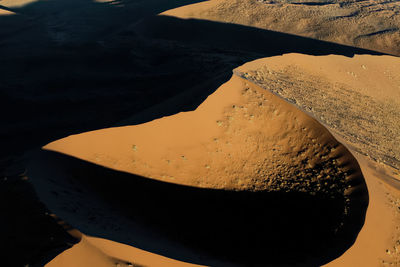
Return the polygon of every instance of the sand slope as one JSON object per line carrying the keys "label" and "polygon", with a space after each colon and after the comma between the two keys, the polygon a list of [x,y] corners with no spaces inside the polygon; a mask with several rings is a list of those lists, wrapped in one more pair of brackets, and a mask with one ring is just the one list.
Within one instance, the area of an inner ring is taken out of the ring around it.
{"label": "sand slope", "polygon": [[[284,221],[274,220],[266,227],[261,220],[258,228],[246,222],[246,228],[231,212],[239,210],[244,217],[258,218],[261,210],[269,209],[262,219],[280,217],[283,209],[289,221],[317,219],[323,225],[321,237],[329,243],[334,240],[326,235],[336,224],[343,205],[331,204],[337,212],[328,212],[329,201],[307,211],[306,198],[284,197],[293,192],[342,195],[345,186],[330,190],[342,179],[338,176],[327,183],[324,170],[317,168],[318,179],[311,179],[315,171],[306,166],[321,163],[340,175],[341,167],[335,168],[336,156],[314,146],[312,138],[291,134],[300,126],[292,122],[293,114],[273,113],[279,109],[269,109],[274,115],[264,122],[254,108],[238,114],[225,109],[216,120],[218,140],[210,139],[202,149],[192,147],[186,134],[180,136],[186,147],[180,147],[179,153],[171,155],[166,147],[157,152],[162,163],[165,155],[178,160],[164,168],[141,168],[142,177],[128,172],[144,146],[121,139],[122,159],[108,158],[105,152],[93,156],[93,162],[102,162],[110,168],[45,152],[33,155],[35,169],[26,177],[25,157],[21,160],[20,154],[61,137],[80,132],[107,127],[128,116],[135,115],[119,125],[142,122],[179,111],[192,109],[229,77],[230,69],[256,58],[294,52],[318,55],[331,53],[348,55],[373,52],[265,30],[269,29],[398,54],[398,1],[208,1],[147,20],[151,16],[167,9],[199,1],[148,0],[94,1],[61,1],[4,0],[0,3],[1,45],[0,65],[1,79],[2,148],[0,163],[3,219],[1,223],[3,260],[4,265],[41,264],[75,242],[54,221],[31,189],[30,178],[39,178],[40,196],[47,206],[84,232],[134,246],[129,248],[139,258],[146,253],[137,248],[170,258],[216,266],[222,265],[208,255],[195,253],[166,240],[158,231],[172,229],[172,235],[183,234],[196,241],[203,240],[203,249],[217,236],[218,242],[214,246],[227,245],[220,254],[235,254],[255,248],[245,242],[258,235],[263,245],[265,234],[276,232],[277,251],[267,250],[271,255],[298,264],[305,246],[285,241],[301,239],[298,233],[309,234],[305,228],[300,231]],[[366,224],[353,247],[332,263],[336,266],[399,266],[400,235],[397,231],[400,201],[396,190],[386,188],[385,183],[398,187],[398,129],[397,60],[391,57],[381,61],[371,57],[333,60],[330,56],[323,66],[337,66],[331,78],[330,71],[320,72],[318,64],[304,72],[295,72],[289,67],[267,75],[258,69],[249,71],[246,78],[273,91],[326,124],[342,143],[350,143],[348,148],[381,162],[376,164],[356,154],[368,184],[371,201],[368,211]],[[136,260],[100,248],[103,241],[116,250],[122,249],[124,245],[88,237],[65,256],[58,257],[57,264],[71,260],[77,255],[93,255],[98,264],[115,264],[114,257],[127,266]],[[319,264],[329,262],[349,247],[356,237],[365,212],[363,207],[355,217],[360,220],[339,250],[323,259],[319,258],[325,249],[324,244],[308,242]],[[269,133],[252,131],[243,122],[258,121],[260,126],[272,121]],[[160,229],[152,231],[131,224],[132,218],[142,217],[149,220],[148,224]],[[271,140],[262,137],[277,133],[277,149],[260,156]],[[241,146],[235,164],[227,164],[233,154],[231,144],[236,142],[250,144]],[[292,179],[281,179],[285,175],[299,177],[298,166],[307,171],[300,175],[304,184]],[[213,230],[203,226],[215,224],[207,218],[226,218]],[[298,155],[292,151],[299,148],[292,140],[298,138],[306,149]],[[249,108],[258,100],[258,94],[246,96]],[[187,129],[187,133],[198,139],[202,129]],[[199,152],[215,152],[209,157],[194,157]],[[187,20],[170,17],[203,18],[215,21]],[[113,151],[115,143],[107,147],[108,138],[100,145]],[[262,199],[246,197],[261,191]],[[345,84],[335,87],[335,79],[344,80]],[[256,249],[242,258],[260,254]],[[365,191],[361,189],[361,201],[365,205]],[[286,77],[281,72],[289,72],[297,78]],[[360,197],[347,190],[354,201]],[[204,181],[199,174],[215,178]],[[230,233],[239,233],[233,243]],[[284,124],[276,123],[272,118],[284,120]],[[74,264],[86,264],[87,257]],[[315,162],[305,159],[322,156]],[[231,246],[240,240],[243,247]],[[344,106],[351,112],[338,112]],[[237,179],[235,173],[240,173],[245,179]],[[349,157],[345,148],[339,146],[341,151]],[[228,233],[226,238],[217,235],[222,232]],[[164,105],[156,105],[172,96]],[[273,160],[266,162],[261,160],[267,156]],[[261,235],[257,229],[268,228]],[[347,76],[338,71],[346,68]],[[197,226],[197,232],[190,228],[192,224]],[[203,165],[191,164],[196,159]],[[226,175],[227,179],[220,179],[218,175]],[[165,260],[153,254],[151,258]],[[311,203],[319,202],[310,196]],[[151,155],[146,160],[154,163]],[[138,112],[153,105],[152,109]],[[320,141],[326,142],[324,133]],[[187,221],[181,220],[184,213]]]}
{"label": "sand slope", "polygon": [[332,1],[291,1],[287,0],[269,1],[235,0],[233,1],[214,0],[206,2],[190,5],[164,12],[163,15],[174,16],[181,18],[192,18],[224,22],[250,26],[282,32],[333,42],[374,50],[396,55],[400,55],[400,21],[398,1],[373,0],[369,1],[342,1],[338,0]]}
{"label": "sand slope", "polygon": [[257,60],[246,64],[236,70],[239,74],[255,82],[261,86],[275,93],[304,110],[311,113],[343,138],[357,151],[376,161],[381,162],[400,171],[400,124],[398,119],[400,115],[400,61],[395,57],[383,56],[375,57],[359,55],[352,58],[337,56],[320,57],[314,61],[309,56],[296,54],[273,58]]}
{"label": "sand slope", "polygon": [[400,146],[398,140],[400,133],[397,122],[400,90],[400,81],[397,71],[400,67],[398,58],[385,56],[356,56],[352,59],[333,55],[314,58],[305,55],[295,54],[290,54],[279,57],[262,59],[250,62],[238,68],[235,72],[282,97],[306,112],[311,114],[326,125],[336,136],[350,147],[359,161],[369,189],[370,201],[365,224],[355,244],[344,255],[330,263],[326,266],[396,266],[400,264],[399,257],[399,242],[400,238],[399,225],[400,212],[398,208],[400,203],[399,163],[396,159],[400,154],[398,150]]}
{"label": "sand slope", "polygon": [[[319,123],[284,100],[246,80],[234,75],[229,82],[223,85],[193,112],[181,113],[139,125],[105,129],[71,136],[48,144],[43,149],[57,152],[112,169],[132,174],[131,193],[137,200],[141,183],[153,183],[153,187],[146,187],[141,194],[155,194],[151,191],[160,186],[167,188],[158,192],[157,199],[164,199],[154,207],[148,200],[139,207],[125,197],[131,213],[138,213],[140,208],[143,217],[153,217],[164,209],[168,210],[167,217],[161,216],[164,222],[154,226],[166,231],[180,235],[180,242],[218,258],[245,264],[253,263],[266,264],[320,264],[328,262],[341,254],[351,245],[363,223],[365,211],[368,201],[368,193],[359,166],[348,150],[334,139],[332,135]],[[102,180],[101,173],[87,171],[96,179],[86,186],[93,187],[97,180]],[[114,178],[107,182],[110,191],[115,181],[116,188],[124,186]],[[43,199],[54,208],[61,199]],[[58,188],[47,187],[38,189],[42,194]],[[37,172],[33,176],[37,179],[44,179],[45,174]],[[74,166],[71,162],[68,167],[73,171]],[[168,194],[167,199],[162,198],[162,194]],[[208,217],[214,218],[211,222]]]}
{"label": "sand slope", "polygon": [[[229,82],[221,87],[193,112],[187,112],[160,119],[141,125],[107,129],[71,136],[46,145],[45,149],[59,152],[107,167],[163,181],[193,186],[231,190],[272,191],[308,191],[313,183],[323,191],[328,189],[337,181],[326,175],[347,172],[349,167],[341,165],[349,160],[344,148],[334,141],[328,132],[315,121],[300,112],[290,105],[264,90],[250,84],[246,85],[239,77],[234,76]],[[321,177],[322,181],[314,181],[311,172],[316,176]],[[294,174],[298,171],[305,172],[303,176]],[[321,169],[315,170],[321,164]]]}
{"label": "sand slope", "polygon": [[[0,97],[2,149],[0,153],[0,173],[3,189],[8,194],[2,194],[2,213],[9,214],[2,222],[5,262],[16,265],[41,264],[53,256],[55,252],[70,246],[64,234],[54,230],[58,225],[46,215],[46,210],[32,193],[33,189],[29,181],[25,179],[26,159],[22,155],[31,149],[37,149],[52,141],[72,134],[119,125],[132,125],[186,110],[192,110],[217,88],[229,79],[232,69],[244,63],[257,58],[291,52],[298,52],[310,54],[336,54],[373,53],[368,51],[321,42],[296,36],[275,33],[250,27],[205,21],[191,21],[176,19],[159,21],[152,26],[162,31],[168,38],[148,37],[137,29],[138,23],[160,12],[183,5],[197,2],[200,0],[160,0],[138,1],[134,0],[112,1],[24,1],[7,0],[0,3],[2,10],[12,9],[8,16],[0,16],[0,66],[1,80]],[[33,225],[24,214],[32,214],[40,220]],[[120,121],[133,116],[133,120]],[[40,239],[30,238],[40,235]],[[255,39],[259,42],[248,42]]]}
{"label": "sand slope", "polygon": [[386,266],[398,266],[400,263],[400,249],[399,245],[400,235],[399,227],[400,223],[400,214],[399,210],[400,198],[400,191],[390,186],[381,180],[387,175],[382,169],[382,167],[378,166],[365,157],[353,152],[360,164],[368,186],[370,201],[366,217],[365,224],[358,237],[354,245],[340,257],[329,263],[325,266],[363,266],[367,267]]}
{"label": "sand slope", "polygon": [[[272,161],[267,163],[274,168],[269,170],[265,164],[260,168],[234,169],[237,163],[228,165],[221,170],[217,167],[223,165],[226,158],[240,163],[241,155],[245,156],[250,165],[259,148],[252,148],[251,136],[257,137],[257,144],[290,144],[285,136],[293,137],[297,144],[308,144],[302,133],[304,128],[296,129],[296,123],[290,128],[290,122],[297,121],[313,131],[319,129],[314,137],[323,140],[332,140],[329,134],[317,123],[272,94],[268,93],[269,90],[297,106],[322,121],[339,139],[348,144],[359,161],[369,189],[370,204],[367,213],[365,224],[353,245],[341,256],[326,265],[329,266],[396,266],[399,262],[398,248],[400,213],[397,208],[400,204],[399,191],[387,185],[396,186],[396,174],[391,169],[372,161],[357,152],[370,151],[368,155],[385,155],[385,143],[394,141],[385,136],[385,132],[371,129],[367,138],[383,141],[380,145],[368,147],[365,142],[350,142],[352,135],[348,133],[354,125],[351,118],[363,116],[363,111],[368,110],[368,102],[355,102],[352,96],[364,96],[380,107],[398,94],[396,77],[393,71],[396,67],[397,59],[390,57],[358,56],[351,58],[336,56],[314,57],[295,54],[291,54],[254,61],[235,69],[234,73],[248,80],[248,82],[235,76],[212,95],[194,112],[183,113],[150,122],[142,125],[107,129],[71,136],[49,144],[44,148],[64,153],[105,166],[130,172],[137,172],[147,177],[168,182],[185,184],[198,187],[213,187],[234,190],[280,190],[271,183],[266,185],[256,181],[238,183],[227,169],[232,168],[244,178],[249,170],[252,177],[272,177],[283,173],[270,172],[280,170],[279,166],[286,163],[285,169],[290,173],[290,161],[296,162],[296,156],[290,153],[295,147],[290,147],[284,152],[272,152],[265,148],[263,156],[280,160],[279,164]],[[317,108],[323,104],[318,100],[328,101],[333,104],[347,106],[343,101],[349,101],[358,105],[332,121],[343,127],[333,127],[326,118],[337,115],[332,111],[340,107],[325,105],[324,111]],[[349,93],[347,98],[337,93],[328,93],[335,87],[325,85],[339,80],[342,91]],[[290,178],[289,183],[277,182],[283,190],[298,190],[303,187],[290,186]],[[260,137],[260,131],[266,129],[265,135],[273,134],[270,140]],[[307,149],[304,151],[306,158],[315,159],[315,155]],[[215,149],[224,156],[221,161],[215,155]],[[189,172],[192,168],[204,176],[197,176]],[[370,71],[376,73],[375,79],[368,80]],[[311,193],[313,186],[308,184],[304,189]],[[209,175],[218,179],[200,179]],[[255,86],[252,81],[263,87],[266,91]],[[172,149],[174,141],[178,152],[172,155],[176,150]],[[234,157],[228,158],[236,151],[241,152]],[[207,153],[207,158],[200,157],[201,153]],[[391,147],[396,149],[396,143],[391,143]],[[239,147],[241,142],[246,144],[243,148]],[[234,135],[239,135],[239,139],[233,139]],[[383,120],[375,117],[377,123]],[[216,141],[220,146],[212,146]],[[174,173],[170,177],[164,173]],[[223,175],[228,178],[224,183]],[[302,105],[303,101],[308,101],[306,105]],[[376,124],[376,129],[383,127]],[[306,95],[300,96],[299,91]],[[152,141],[147,143],[149,137]]]}
{"label": "sand slope", "polygon": [[56,257],[49,263],[45,266],[52,267],[67,267],[71,266],[78,267],[96,266],[101,267],[118,266],[122,267],[145,266],[194,266],[200,266],[170,259],[132,247],[107,240],[93,237],[83,236],[81,241],[71,249],[65,251]]}

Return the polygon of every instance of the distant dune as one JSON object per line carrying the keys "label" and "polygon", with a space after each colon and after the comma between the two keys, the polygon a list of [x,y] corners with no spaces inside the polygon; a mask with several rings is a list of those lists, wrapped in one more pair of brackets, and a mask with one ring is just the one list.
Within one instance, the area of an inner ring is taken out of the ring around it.
{"label": "distant dune", "polygon": [[201,19],[238,24],[287,33],[373,50],[395,55],[400,55],[400,9],[399,2],[395,0],[377,0],[358,1],[354,0],[346,1],[336,0],[330,1],[326,0],[316,1],[300,1],[278,0],[274,1],[258,0],[213,0],[186,6],[164,12],[163,15],[185,18]]}

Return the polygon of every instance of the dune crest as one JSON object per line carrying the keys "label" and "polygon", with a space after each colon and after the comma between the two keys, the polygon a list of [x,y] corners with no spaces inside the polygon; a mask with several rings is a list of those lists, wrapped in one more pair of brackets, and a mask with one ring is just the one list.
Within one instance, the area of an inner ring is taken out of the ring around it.
{"label": "dune crest", "polygon": [[344,144],[349,147],[361,165],[362,171],[367,183],[370,196],[370,204],[367,211],[365,223],[354,245],[340,257],[329,263],[325,266],[396,266],[400,264],[399,246],[400,234],[398,227],[400,220],[399,202],[400,204],[399,147],[397,138],[400,134],[398,121],[400,102],[400,77],[397,70],[400,69],[398,58],[389,56],[378,56],[360,55],[350,58],[335,55],[315,57],[298,54],[289,54],[278,57],[260,59],[245,64],[234,70],[237,74],[267,89],[306,112],[311,114],[321,122]]}
{"label": "dune crest", "polygon": [[[180,114],[160,119],[141,125],[107,129],[71,136],[46,145],[44,149],[59,152],[110,168],[163,181],[198,187],[230,190],[303,192],[332,194],[349,190],[347,180],[355,179],[360,174],[357,165],[345,148],[340,144],[316,121],[282,100],[257,86],[234,75],[231,80],[212,95],[195,111]],[[353,169],[357,170],[351,175],[346,173]]]}
{"label": "dune crest", "polygon": [[[362,226],[368,202],[368,192],[358,163],[347,149],[341,144],[317,121],[270,92],[234,74],[231,79],[205,100],[195,111],[181,113],[139,125],[111,128],[74,135],[52,142],[43,149],[77,158],[60,160],[67,171],[79,182],[85,180],[89,186],[125,206],[124,211],[136,220],[143,220],[171,237],[188,246],[223,260],[243,263],[278,264],[289,250],[294,252],[284,259],[284,264],[296,262],[315,264],[327,263],[342,253],[351,245]],[[135,199],[146,199],[145,203],[138,204]],[[203,260],[194,263],[208,265]],[[84,167],[72,167],[79,164]],[[296,227],[290,226],[295,221]]]}
{"label": "dune crest", "polygon": [[48,267],[68,267],[72,266],[77,267],[86,267],[91,266],[102,267],[117,266],[122,267],[145,266],[178,266],[189,267],[200,266],[170,259],[129,246],[104,239],[91,237],[83,235],[81,241],[72,248],[63,252],[46,265]]}
{"label": "dune crest", "polygon": [[287,54],[280,57],[266,58],[253,61],[245,64],[234,71],[238,74],[275,93],[305,111],[312,114],[341,137],[358,152],[370,158],[375,161],[383,163],[395,169],[400,170],[400,147],[399,143],[400,129],[400,124],[398,119],[400,115],[400,77],[399,73],[400,65],[398,58],[390,56],[357,55],[352,58],[334,55],[318,57],[318,60],[310,56],[298,54]]}

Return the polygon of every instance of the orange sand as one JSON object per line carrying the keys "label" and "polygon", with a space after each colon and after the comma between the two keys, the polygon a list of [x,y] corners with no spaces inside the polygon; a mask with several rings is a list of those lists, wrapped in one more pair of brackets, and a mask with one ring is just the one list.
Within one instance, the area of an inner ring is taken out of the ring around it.
{"label": "orange sand", "polygon": [[[157,120],[138,126],[113,128],[71,136],[47,145],[45,149],[57,151],[112,168],[137,173],[160,180],[204,187],[226,188],[235,190],[248,189],[251,184],[245,181],[239,182],[233,179],[201,181],[194,173],[198,172],[205,174],[216,169],[228,177],[230,173],[217,168],[226,158],[219,159],[215,157],[209,162],[203,157],[196,157],[201,149],[210,155],[218,149],[225,150],[226,156],[235,151],[228,148],[231,140],[222,138],[245,130],[245,135],[253,134],[261,129],[268,129],[268,133],[288,151],[295,149],[300,139],[292,145],[286,137],[296,135],[296,119],[302,127],[307,126],[313,131],[312,138],[320,138],[324,142],[334,142],[330,134],[315,121],[272,94],[265,94],[256,86],[240,78],[234,76],[231,81],[224,85],[212,95],[194,112],[181,113],[177,115]],[[400,233],[398,227],[400,222],[398,206],[400,206],[399,191],[386,185],[380,178],[384,175],[372,161],[352,151],[361,165],[361,169],[367,183],[370,201],[364,226],[353,246],[341,256],[325,266],[395,266],[399,261],[399,247]],[[65,266],[59,260],[64,258],[78,264],[80,257],[74,257],[75,253],[87,259],[89,254],[96,254],[95,258],[103,263],[113,263],[126,264],[136,262],[144,265],[157,266],[152,260],[168,260],[163,257],[151,254],[132,247],[101,239],[84,237],[80,244],[60,255],[51,262],[48,266]],[[362,89],[362,85],[397,84],[385,76],[377,76],[368,83],[363,80],[353,80],[346,71],[339,71],[347,68],[356,72],[355,67],[359,65],[361,58],[349,59],[330,56],[301,61],[297,55],[287,55],[284,59],[307,68],[310,73],[317,73],[321,65],[328,66],[333,62],[338,61],[331,68],[321,70],[324,75]],[[371,97],[380,98],[395,96],[399,91],[390,91],[387,86],[379,95],[371,90]],[[238,150],[237,158],[247,154],[246,148],[263,141],[259,139],[254,143],[250,142]],[[242,67],[240,71],[258,68],[261,62],[257,64],[250,63]],[[265,102],[273,103],[273,110],[258,112],[261,108],[272,108],[263,106]],[[262,190],[269,187],[262,183],[256,183],[255,190]],[[370,62],[369,66],[374,67],[374,57],[364,57]],[[389,68],[391,62],[396,63],[396,59],[385,57]],[[272,67],[275,59],[271,58],[268,64]],[[235,115],[235,109],[239,109],[240,115]],[[278,116],[285,118],[284,123]],[[336,138],[343,140],[339,134]],[[293,158],[291,154],[286,161]],[[190,173],[191,167],[196,171]],[[278,62],[283,59],[276,57]],[[125,252],[118,253],[123,248]],[[264,119],[269,122],[263,124]],[[177,127],[183,131],[176,131]],[[200,147],[193,144],[202,144]]]}

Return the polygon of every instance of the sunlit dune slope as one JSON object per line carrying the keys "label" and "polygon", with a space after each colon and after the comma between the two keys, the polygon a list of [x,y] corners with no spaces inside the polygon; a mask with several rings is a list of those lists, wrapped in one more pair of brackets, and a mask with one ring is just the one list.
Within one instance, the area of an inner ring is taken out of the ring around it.
{"label": "sunlit dune slope", "polygon": [[[93,173],[92,185],[105,183],[108,191],[117,188],[118,195],[111,196],[129,204],[125,211],[139,218],[138,212],[149,221],[157,221],[160,215],[163,219],[155,226],[188,246],[223,260],[262,264],[291,263],[295,262],[320,265],[328,262],[343,253],[354,241],[363,223],[368,200],[368,192],[358,163],[347,149],[341,144],[317,121],[270,92],[234,74],[231,79],[205,100],[195,111],[182,113],[138,125],[105,129],[70,136],[46,145],[43,149],[57,152],[118,171],[136,175],[120,180],[102,175],[99,171],[86,170],[85,173]],[[134,199],[147,199],[139,207]],[[68,169],[74,169],[74,163],[68,163]],[[290,256],[285,256],[288,250],[293,251]],[[291,227],[294,221],[297,227]]]}
{"label": "sunlit dune slope", "polygon": [[45,266],[50,267],[68,267],[72,266],[77,267],[89,267],[87,266],[106,267],[112,266],[127,267],[154,266],[175,266],[190,267],[199,266],[170,259],[129,246],[108,240],[93,237],[83,236],[81,241],[72,248],[65,251],[56,257]]}
{"label": "sunlit dune slope", "polygon": [[397,57],[385,56],[379,56],[357,55],[353,58],[332,55],[315,58],[305,55],[292,54],[279,57],[261,59],[245,64],[234,71],[240,75],[277,94],[306,112],[310,112],[317,118],[338,134],[358,152],[369,157],[374,160],[400,170],[400,100],[400,61]]}
{"label": "sunlit dune slope", "polygon": [[350,181],[356,181],[360,175],[358,165],[348,151],[332,137],[330,133],[316,121],[282,100],[265,90],[234,75],[231,81],[221,87],[193,112],[182,113],[140,125],[100,130],[71,136],[46,145],[45,149],[59,152],[107,167],[163,181],[198,187],[232,190],[306,192],[312,193],[341,194],[353,191]]}
{"label": "sunlit dune slope", "polygon": [[399,227],[400,221],[399,160],[400,150],[399,140],[400,132],[398,120],[400,103],[400,77],[398,73],[400,66],[398,58],[386,56],[364,56],[358,55],[352,58],[348,58],[335,55],[315,57],[297,54],[289,54],[283,56],[256,60],[248,63],[234,70],[235,73],[252,81],[292,103],[304,111],[311,114],[324,124],[350,148],[359,161],[366,179],[370,196],[370,201],[364,226],[353,246],[340,257],[327,264],[327,266],[396,266],[400,264],[400,234]]}
{"label": "sunlit dune slope", "polygon": [[[391,179],[398,178],[398,174],[368,160],[365,156],[393,165],[397,147],[396,136],[390,136],[398,130],[393,107],[398,106],[399,92],[398,62],[397,58],[385,56],[357,56],[350,58],[339,56],[322,56],[316,57],[297,54],[290,54],[250,62],[234,70],[235,76],[212,95],[195,111],[164,118],[141,125],[101,130],[68,137],[49,144],[44,148],[67,154],[115,169],[136,173],[161,181],[207,188],[218,188],[239,191],[246,190],[264,192],[305,190],[306,193],[313,194],[327,175],[333,176],[332,181],[340,182],[335,175],[339,169],[332,168],[331,162],[341,161],[333,151],[324,155],[325,148],[334,145],[353,163],[347,166],[353,169],[357,165],[346,149],[341,145],[317,122],[298,110],[294,106],[316,117],[351,148],[359,160],[368,185],[370,201],[364,225],[355,242],[343,255],[337,255],[326,266],[395,266],[400,262],[399,249],[400,232],[397,226],[400,221],[400,194],[398,190],[388,187],[383,181],[396,185]],[[324,164],[329,172],[310,182],[307,178],[307,166],[304,160],[308,160],[308,164]],[[301,177],[303,185],[296,185],[296,179],[290,179],[293,169],[298,178],[302,174],[295,170],[302,170],[306,177]],[[319,192],[340,193],[342,189],[325,191],[326,187],[322,186]],[[306,148],[297,154],[296,145]],[[241,177],[255,177],[239,183]],[[276,94],[293,104],[288,103],[269,92]],[[314,152],[322,151],[320,160]],[[299,165],[298,169],[292,165],[293,162]]]}
{"label": "sunlit dune slope", "polygon": [[181,18],[192,18],[239,24],[292,34],[369,49],[396,55],[400,55],[400,7],[397,1],[374,0],[362,1],[351,0],[347,1],[338,0],[330,1],[300,1],[280,0],[276,1],[234,0],[213,0],[190,5],[164,12],[163,15],[174,16]]}

